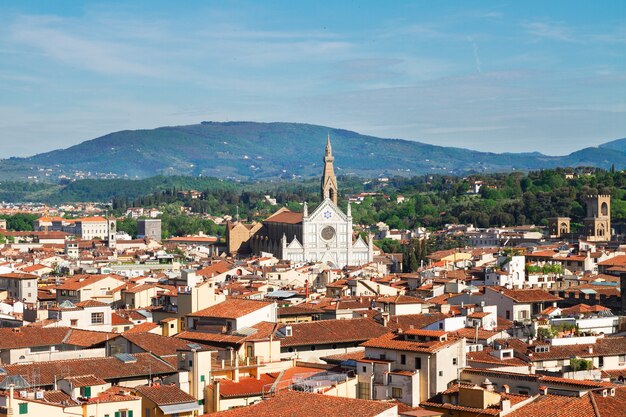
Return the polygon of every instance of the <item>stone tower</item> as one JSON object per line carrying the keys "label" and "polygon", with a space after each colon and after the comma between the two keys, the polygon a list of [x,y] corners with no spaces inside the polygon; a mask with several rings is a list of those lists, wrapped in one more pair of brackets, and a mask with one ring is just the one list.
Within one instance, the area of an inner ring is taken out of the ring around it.
{"label": "stone tower", "polygon": [[321,193],[322,201],[328,198],[336,205],[337,203],[337,181],[335,176],[333,163],[334,161],[330,139],[330,135],[328,135],[324,159],[324,170],[321,182]]}
{"label": "stone tower", "polygon": [[552,218],[548,218],[548,227],[551,238],[560,238],[570,233],[570,223],[571,219],[568,217],[554,217]]}
{"label": "stone tower", "polygon": [[586,238],[591,241],[609,241],[611,238],[611,220],[610,195],[590,195],[585,199],[587,207],[587,216],[583,219]]}

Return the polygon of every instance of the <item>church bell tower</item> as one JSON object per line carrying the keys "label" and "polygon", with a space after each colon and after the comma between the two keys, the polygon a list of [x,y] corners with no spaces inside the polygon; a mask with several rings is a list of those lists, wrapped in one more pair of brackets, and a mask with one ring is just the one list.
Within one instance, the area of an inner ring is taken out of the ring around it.
{"label": "church bell tower", "polygon": [[321,193],[322,201],[328,197],[336,206],[337,202],[337,181],[334,172],[334,165],[333,167],[334,158],[332,154],[332,149],[330,139],[330,135],[328,135],[324,159],[324,170],[321,183]]}

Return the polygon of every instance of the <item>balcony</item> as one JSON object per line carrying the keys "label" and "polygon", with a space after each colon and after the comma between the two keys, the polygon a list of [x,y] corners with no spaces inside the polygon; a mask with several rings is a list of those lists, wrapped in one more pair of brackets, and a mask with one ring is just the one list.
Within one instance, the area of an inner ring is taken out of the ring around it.
{"label": "balcony", "polygon": [[226,370],[230,370],[244,368],[257,367],[261,366],[261,358],[257,356],[252,358],[248,357],[238,357],[230,359],[224,359],[212,358],[211,363],[211,367],[212,371]]}

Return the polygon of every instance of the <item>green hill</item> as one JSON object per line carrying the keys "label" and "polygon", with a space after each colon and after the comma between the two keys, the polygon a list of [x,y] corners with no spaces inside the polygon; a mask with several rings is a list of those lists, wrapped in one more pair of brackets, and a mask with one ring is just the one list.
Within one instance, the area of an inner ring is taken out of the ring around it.
{"label": "green hill", "polygon": [[195,125],[167,127],[148,130],[122,131],[113,133],[64,149],[36,155],[28,158],[12,158],[0,161],[0,179],[21,179],[35,176],[53,181],[62,176],[92,178],[120,177],[145,178],[157,175],[185,175],[257,180],[320,175],[324,146],[327,134],[331,136],[338,174],[353,174],[366,177],[401,175],[409,176],[428,173],[464,175],[468,173],[531,170],[561,166],[592,166],[607,168],[614,163],[617,169],[626,168],[626,149],[609,147],[587,148],[563,157],[547,156],[536,152],[519,154],[508,153],[500,154],[474,151],[460,148],[445,147],[398,139],[383,139],[346,130],[314,125],[293,123],[218,122],[205,122]]}

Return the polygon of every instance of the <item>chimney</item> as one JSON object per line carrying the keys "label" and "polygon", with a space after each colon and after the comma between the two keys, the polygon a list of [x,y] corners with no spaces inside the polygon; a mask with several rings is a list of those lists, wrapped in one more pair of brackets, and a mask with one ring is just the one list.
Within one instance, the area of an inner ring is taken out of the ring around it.
{"label": "chimney", "polygon": [[213,383],[213,391],[214,411],[216,412],[220,411],[220,383],[219,379],[215,379]]}
{"label": "chimney", "polygon": [[588,348],[588,352],[589,354],[593,354],[593,347],[591,344]]}
{"label": "chimney", "polygon": [[502,416],[503,415],[510,410],[511,406],[511,400],[509,399],[502,399],[500,408],[502,412]]}
{"label": "chimney", "polygon": [[449,314],[450,312],[450,304],[441,304],[440,307],[440,312],[443,314]]}
{"label": "chimney", "polygon": [[542,386],[539,387],[539,394],[544,396],[547,395],[548,391],[548,389],[547,387],[542,385]]}
{"label": "chimney", "polygon": [[11,384],[9,386],[9,393],[7,415],[11,415],[13,414],[13,410],[14,390],[14,386],[15,385]]}
{"label": "chimney", "polygon": [[382,323],[383,326],[387,327],[387,326],[389,322],[389,313],[385,312],[383,313],[381,313]]}
{"label": "chimney", "polygon": [[509,392],[510,394],[510,389],[509,385],[505,384],[503,386],[503,392],[508,394]]}

